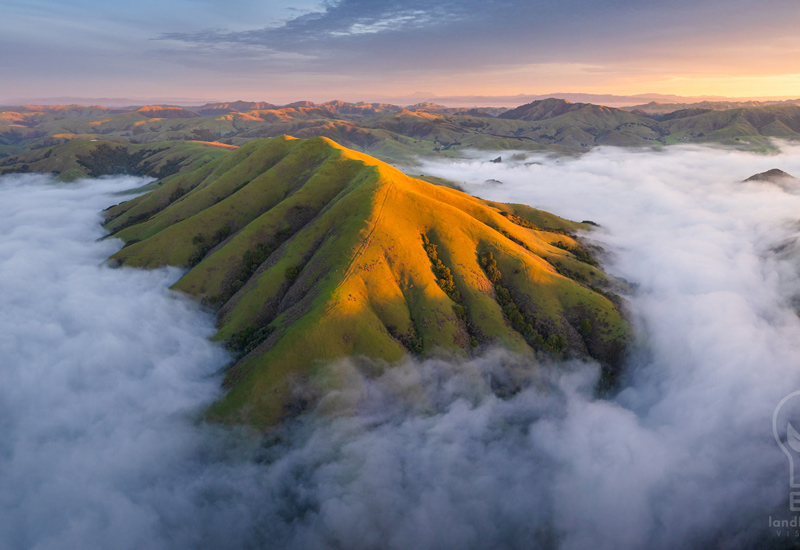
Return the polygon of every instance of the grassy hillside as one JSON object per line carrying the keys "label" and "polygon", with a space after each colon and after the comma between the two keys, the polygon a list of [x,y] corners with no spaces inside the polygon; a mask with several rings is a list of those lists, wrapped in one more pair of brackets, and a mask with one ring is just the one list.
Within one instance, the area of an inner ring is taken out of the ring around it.
{"label": "grassy hillside", "polygon": [[734,146],[765,147],[769,146],[769,138],[800,139],[800,107],[793,105],[776,105],[757,108],[746,108],[701,112],[693,116],[688,116],[660,123],[664,129],[665,143],[674,143],[679,141],[720,143]]}
{"label": "grassy hillside", "polygon": [[777,101],[705,101],[687,104],[688,103],[662,103],[653,101],[646,104],[636,105],[628,107],[623,107],[624,110],[644,113],[650,115],[662,115],[674,112],[679,110],[692,109],[715,110],[720,111],[725,110],[745,108],[756,108],[777,105],[800,105],[800,99],[795,100]]}
{"label": "grassy hillside", "polygon": [[[599,290],[607,279],[572,233],[583,226],[525,206],[492,203],[408,176],[382,162],[321,137],[304,140],[282,137],[252,142],[194,170],[173,176],[155,191],[108,210],[108,228],[128,243],[112,259],[125,266],[153,267],[168,264],[190,268],[174,287],[219,310],[218,336],[237,354],[237,363],[226,373],[226,396],[211,409],[214,418],[266,426],[304,407],[298,388],[333,359],[356,355],[391,362],[410,354],[424,357],[448,352],[466,356],[495,344],[523,353],[560,357],[596,357],[611,377],[618,366],[628,329],[615,303]],[[336,386],[335,376],[328,372],[330,387]]]}
{"label": "grassy hillside", "polygon": [[66,182],[81,177],[97,177],[105,175],[124,174],[147,176],[163,179],[185,170],[192,170],[201,165],[223,156],[230,146],[212,143],[184,141],[170,142],[148,145],[132,144],[123,140],[114,141],[110,140],[73,139],[51,147],[43,148],[0,160],[0,174],[33,172],[57,174]]}

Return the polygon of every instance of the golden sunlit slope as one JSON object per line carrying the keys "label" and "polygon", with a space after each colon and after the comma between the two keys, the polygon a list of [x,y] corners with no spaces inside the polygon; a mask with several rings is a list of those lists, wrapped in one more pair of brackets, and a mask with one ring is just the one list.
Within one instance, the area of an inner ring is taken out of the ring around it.
{"label": "golden sunlit slope", "polygon": [[571,233],[583,226],[525,206],[496,204],[413,178],[371,157],[344,148],[326,138],[298,139],[282,137],[253,142],[195,171],[178,174],[154,192],[110,209],[108,227],[128,244],[112,258],[120,264],[145,267],[176,265],[191,268],[173,287],[219,309],[219,338],[239,355],[226,377],[227,394],[211,411],[215,418],[267,426],[297,408],[294,391],[313,370],[336,358],[358,355],[392,362],[410,353],[423,356],[447,352],[465,355],[496,344],[518,352],[560,357],[596,357],[611,373],[618,364],[628,330],[616,305],[596,288],[607,280]]}

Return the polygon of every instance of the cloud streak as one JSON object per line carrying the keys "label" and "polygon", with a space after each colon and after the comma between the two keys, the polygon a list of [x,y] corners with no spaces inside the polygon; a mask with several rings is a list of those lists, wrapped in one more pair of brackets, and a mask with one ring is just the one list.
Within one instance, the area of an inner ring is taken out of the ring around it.
{"label": "cloud streak", "polygon": [[617,1],[601,4],[578,0],[557,3],[498,0],[491,3],[447,0],[434,3],[411,0],[342,0],[322,5],[323,9],[286,20],[283,24],[236,32],[217,29],[195,32],[176,31],[160,34],[159,39],[198,44],[261,46],[271,50],[324,56],[329,63],[358,61],[372,68],[390,58],[398,68],[425,70],[448,67],[482,68],[508,64],[519,66],[546,63],[610,64],[631,61],[630,47],[636,45],[645,64],[668,56],[686,61],[683,55],[691,52],[696,57],[698,47],[719,61],[719,49],[733,48],[740,63],[743,55],[740,30],[764,40],[787,35],[792,27],[778,21],[794,21],[799,11],[792,2],[773,3],[766,20],[762,8],[747,2],[675,3]]}
{"label": "cloud streak", "polygon": [[5,97],[39,97],[57,81],[62,96],[148,96],[157,83],[160,96],[194,96],[196,88],[218,97],[291,102],[300,99],[329,100],[336,95],[354,101],[403,96],[421,90],[443,95],[581,92],[602,93],[678,93],[684,95],[790,95],[796,93],[796,74],[800,74],[795,30],[800,11],[796,2],[780,0],[765,6],[747,0],[692,2],[566,0],[562,2],[512,0],[423,2],[419,0],[358,0],[249,3],[233,6],[217,1],[161,3],[149,0],[132,5],[115,0],[99,5],[83,0],[65,3],[42,0],[25,3],[14,0],[4,3],[4,17],[0,22],[0,68],[17,77],[5,85]]}

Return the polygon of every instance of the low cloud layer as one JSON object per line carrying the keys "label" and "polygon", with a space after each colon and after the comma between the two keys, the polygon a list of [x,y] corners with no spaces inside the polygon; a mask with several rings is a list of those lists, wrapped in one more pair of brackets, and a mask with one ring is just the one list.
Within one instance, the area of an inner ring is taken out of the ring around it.
{"label": "low cloud layer", "polygon": [[[771,414],[781,397],[800,386],[797,358],[800,347],[800,323],[795,312],[799,267],[796,244],[800,198],[768,183],[740,183],[749,176],[776,166],[800,175],[798,148],[786,147],[782,155],[770,156],[695,147],[681,147],[659,152],[634,152],[622,149],[600,149],[576,159],[537,158],[493,164],[481,160],[425,166],[425,172],[455,179],[472,192],[487,198],[531,204],[577,220],[591,219],[604,227],[593,236],[608,250],[607,268],[638,287],[631,301],[640,335],[639,349],[629,372],[628,387],[612,403],[574,401],[575,410],[554,433],[553,441],[541,440],[567,465],[557,478],[556,504],[567,547],[671,547],[710,541],[738,546],[767,525],[769,513],[787,510],[788,466],[771,435]],[[483,183],[490,178],[504,182],[500,185]]]}
{"label": "low cloud layer", "polygon": [[[213,319],[166,289],[178,271],[113,270],[99,265],[120,244],[101,240],[97,211],[116,200],[107,194],[135,182],[115,179],[56,186],[40,175],[0,179],[0,428],[0,546],[12,548],[106,547],[111,548],[607,548],[744,547],[773,538],[767,519],[788,515],[788,462],[772,437],[772,412],[783,396],[800,387],[800,322],[793,308],[800,293],[800,258],[797,247],[800,196],[765,183],[740,183],[747,177],[775,166],[800,177],[800,150],[788,148],[778,157],[702,148],[672,148],[660,153],[602,148],[576,159],[539,157],[496,164],[477,160],[426,165],[424,173],[450,177],[484,198],[531,204],[577,220],[590,219],[603,226],[590,236],[607,250],[607,268],[637,288],[630,301],[639,335],[623,390],[611,401],[592,397],[598,369],[589,364],[542,365],[537,369],[499,350],[472,361],[408,361],[376,377],[367,363],[345,361],[336,366],[352,384],[321,402],[324,418],[305,417],[262,440],[244,432],[204,425],[197,416],[219,393],[218,371],[229,358],[205,339],[213,332]],[[511,397],[498,397],[497,386],[512,380],[518,391]]]}
{"label": "low cloud layer", "polygon": [[108,193],[136,185],[134,178],[55,185],[45,176],[13,176],[0,179],[0,372],[0,546],[6,548],[145,548],[161,520],[157,510],[141,503],[158,491],[165,476],[182,469],[196,437],[190,428],[193,415],[218,394],[218,378],[212,375],[224,362],[225,354],[205,340],[213,333],[213,322],[192,304],[167,292],[165,287],[178,276],[178,270],[140,271],[110,269],[99,265],[120,246],[118,241],[95,241],[103,235],[98,212],[114,200]]}

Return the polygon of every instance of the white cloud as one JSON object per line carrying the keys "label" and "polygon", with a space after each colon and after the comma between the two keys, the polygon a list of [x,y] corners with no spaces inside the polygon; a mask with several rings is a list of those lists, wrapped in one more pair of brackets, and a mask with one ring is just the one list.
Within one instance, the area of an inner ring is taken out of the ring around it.
{"label": "white cloud", "polygon": [[[556,518],[565,532],[566,547],[653,547],[686,546],[690,540],[730,540],[733,531],[751,534],[750,527],[765,528],[768,516],[788,495],[788,471],[769,432],[771,414],[781,397],[800,385],[797,357],[800,346],[800,324],[793,308],[800,270],[796,246],[778,255],[770,250],[797,237],[800,199],[772,184],[741,184],[746,177],[776,166],[800,175],[797,147],[785,146],[783,155],[769,156],[696,147],[669,148],[663,152],[599,149],[576,159],[537,158],[541,165],[507,162],[500,165],[478,161],[424,166],[424,172],[464,182],[467,190],[490,199],[526,203],[578,220],[591,219],[604,226],[595,236],[609,251],[608,268],[639,287],[631,302],[642,340],[625,389],[614,402],[574,401],[574,414],[539,441],[568,465],[556,478]],[[491,178],[504,182],[499,187],[479,183]]]}
{"label": "white cloud", "polygon": [[99,264],[119,247],[119,241],[94,241],[103,234],[98,211],[114,200],[108,193],[142,183],[131,177],[55,186],[45,176],[17,176],[0,179],[0,415],[0,546],[11,548],[146,547],[159,518],[135,501],[156,488],[167,467],[179,467],[192,438],[191,417],[218,394],[218,378],[212,375],[226,355],[205,339],[213,333],[213,323],[193,304],[167,292],[166,286],[180,274],[176,269],[153,271],[112,270]]}

